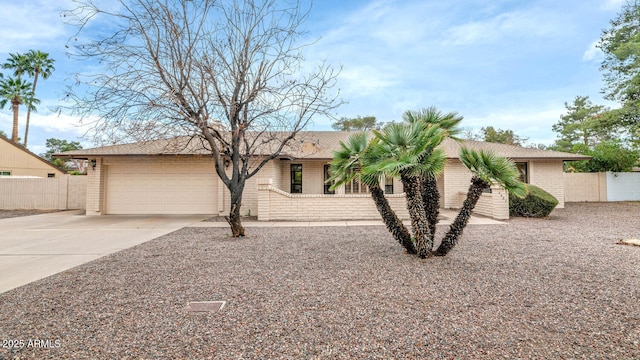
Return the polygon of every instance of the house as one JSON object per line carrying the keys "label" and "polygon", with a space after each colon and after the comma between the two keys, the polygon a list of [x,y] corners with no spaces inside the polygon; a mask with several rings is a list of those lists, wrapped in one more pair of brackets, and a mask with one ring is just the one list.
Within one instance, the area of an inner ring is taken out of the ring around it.
{"label": "house", "polygon": [[[229,192],[217,176],[206,144],[184,138],[171,139],[70,151],[57,155],[68,158],[89,160],[86,215],[121,214],[208,214],[227,215],[229,208]],[[331,192],[326,182],[333,149],[338,149],[340,141],[346,142],[352,132],[319,131],[301,133],[281,155],[264,166],[257,175],[246,181],[241,210],[243,215],[257,215],[259,220],[325,220],[348,219],[380,219],[366,187],[355,181]],[[581,155],[465,140],[464,145],[473,149],[488,149],[515,161],[524,181],[541,187],[558,198],[560,208],[564,207],[563,161],[588,159]],[[460,143],[448,138],[442,145],[448,159],[445,170],[438,180],[442,207],[455,209],[461,206],[470,183],[471,174],[458,159]],[[498,219],[508,219],[508,196],[503,189],[495,187],[481,197],[474,212]],[[402,185],[398,179],[386,178],[381,182],[392,206],[401,218],[408,218]]]}
{"label": "house", "polygon": [[65,174],[65,172],[49,162],[18,144],[12,142],[4,136],[0,135],[0,176],[42,177],[45,178],[58,177]]}

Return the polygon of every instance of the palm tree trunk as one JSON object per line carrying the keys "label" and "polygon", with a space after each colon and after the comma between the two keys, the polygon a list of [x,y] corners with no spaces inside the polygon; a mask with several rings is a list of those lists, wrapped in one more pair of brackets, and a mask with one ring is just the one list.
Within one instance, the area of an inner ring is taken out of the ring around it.
{"label": "palm tree trunk", "polygon": [[[32,99],[30,99],[29,98],[27,106],[26,123],[25,128],[24,143],[24,147],[27,148],[28,134],[29,130],[30,116],[32,105]],[[35,96],[35,91],[38,78],[38,71],[36,71],[34,77],[34,81],[32,87],[32,98]]]}
{"label": "palm tree trunk", "polygon": [[16,144],[18,143],[18,122],[19,106],[19,102],[15,101],[12,101],[13,117],[13,124],[11,141]]}
{"label": "palm tree trunk", "polygon": [[394,238],[397,241],[405,248],[408,253],[412,254],[416,254],[416,250],[409,231],[391,208],[379,184],[369,186],[372,198],[388,230]]}
{"label": "palm tree trunk", "polygon": [[490,184],[474,176],[471,181],[472,183],[469,188],[466,199],[464,200],[463,205],[454,221],[451,225],[441,244],[435,252],[435,256],[445,256],[457,243],[471,216],[471,212],[477,203],[484,190],[490,187]]}
{"label": "palm tree trunk", "polygon": [[427,219],[429,226],[429,237],[432,244],[435,238],[436,226],[438,222],[439,210],[439,192],[437,186],[437,179],[433,176],[424,176],[422,184],[422,195]]}
{"label": "palm tree trunk", "polygon": [[428,233],[429,233],[427,220],[424,207],[421,190],[421,181],[417,178],[413,176],[401,175],[401,179],[406,194],[407,206],[410,217],[415,238],[415,243],[417,254],[420,258],[425,258],[431,253],[433,245],[433,241],[429,242]]}

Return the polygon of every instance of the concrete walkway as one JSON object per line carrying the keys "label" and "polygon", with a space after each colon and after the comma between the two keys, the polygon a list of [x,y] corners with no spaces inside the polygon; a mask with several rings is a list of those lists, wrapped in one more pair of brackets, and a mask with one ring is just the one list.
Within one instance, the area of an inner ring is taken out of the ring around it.
{"label": "concrete walkway", "polygon": [[[298,227],[321,226],[325,227],[330,226],[384,226],[382,220],[353,220],[331,221],[255,221],[243,220],[242,224],[245,228],[258,227]],[[469,222],[470,225],[502,225],[506,224],[505,222],[485,217],[472,216]],[[443,219],[439,221],[438,225],[450,225],[457,215],[457,211],[452,210],[440,209],[440,215]],[[191,227],[207,227],[222,228],[229,227],[228,223],[224,221],[218,221],[216,222],[202,222],[189,225]],[[410,220],[403,221],[405,225],[410,225]]]}
{"label": "concrete walkway", "polygon": [[[0,219],[1,232],[0,241],[0,293],[94,260],[104,256],[142,243],[185,227],[215,227],[226,228],[230,226],[225,222],[202,222],[211,215],[115,215],[86,217],[79,211],[65,211],[31,216]],[[266,222],[262,221],[243,221],[244,227],[355,226],[384,226],[381,220],[366,220],[362,221],[301,222],[283,221]],[[471,217],[470,224],[498,225],[506,223],[481,217]],[[440,220],[440,225],[449,224],[456,214],[449,210],[441,210],[441,215],[446,219]]]}
{"label": "concrete walkway", "polygon": [[1,237],[0,242],[0,293],[74,267],[101,257],[142,243],[182,228],[210,217],[206,215],[164,216],[104,216],[86,217],[79,211],[65,211],[54,213],[4,219],[0,220]]}

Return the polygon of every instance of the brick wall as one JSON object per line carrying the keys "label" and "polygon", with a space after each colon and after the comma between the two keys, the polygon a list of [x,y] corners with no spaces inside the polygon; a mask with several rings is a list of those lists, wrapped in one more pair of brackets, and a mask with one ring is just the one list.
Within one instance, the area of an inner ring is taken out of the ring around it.
{"label": "brick wall", "polygon": [[[494,219],[501,220],[509,219],[509,200],[507,191],[499,187],[493,186],[490,193],[483,193],[476,205],[473,211],[474,214],[490,217]],[[459,192],[459,202],[461,207],[467,194],[466,192]]]}
{"label": "brick wall", "polygon": [[273,178],[273,187],[286,192],[290,192],[291,183],[290,166],[292,164],[302,164],[302,194],[324,194],[324,165],[329,163],[329,161],[321,160],[276,160],[279,170],[279,178]]}
{"label": "brick wall", "polygon": [[558,204],[557,208],[564,208],[565,197],[564,186],[564,178],[563,165],[561,160],[537,160],[529,162],[529,183],[539,187],[550,193],[558,199]]}
{"label": "brick wall", "polygon": [[86,201],[86,216],[100,215],[104,214],[104,187],[107,171],[107,167],[103,165],[102,158],[96,158],[96,165],[95,169],[88,165],[87,174]]}
{"label": "brick wall", "polygon": [[[258,219],[267,221],[272,220],[313,221],[348,220],[379,220],[380,216],[370,195],[366,194],[348,195],[300,194],[290,194],[272,186],[273,182],[269,180],[264,180],[258,184],[259,202]],[[406,202],[404,194],[386,195],[392,208],[400,219],[409,219],[406,207]]]}
{"label": "brick wall", "polygon": [[443,200],[441,204],[442,207],[448,209],[457,209],[461,207],[465,197],[460,196],[460,193],[466,193],[471,183],[470,182],[472,176],[470,171],[457,159],[448,159],[443,176],[443,190],[441,196]]}

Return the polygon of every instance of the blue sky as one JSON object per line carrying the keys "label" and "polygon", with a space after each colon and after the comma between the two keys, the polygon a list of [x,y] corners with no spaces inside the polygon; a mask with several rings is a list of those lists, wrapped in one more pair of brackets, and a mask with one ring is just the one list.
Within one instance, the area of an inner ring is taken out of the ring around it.
{"label": "blue sky", "polygon": [[[514,130],[518,135],[529,138],[529,142],[551,144],[556,137],[551,128],[565,111],[564,102],[571,102],[576,95],[588,95],[594,103],[616,106],[604,101],[601,94],[602,76],[599,70],[602,54],[594,47],[601,34],[620,10],[624,0],[492,0],[433,1],[429,0],[316,0],[307,26],[310,36],[321,38],[316,44],[306,49],[305,56],[311,64],[324,60],[342,68],[338,85],[346,104],[338,109],[337,117],[375,116],[381,121],[399,120],[405,110],[434,106],[444,111],[456,111],[465,117],[462,126],[475,129],[485,126]],[[67,58],[65,44],[74,31],[62,23],[60,11],[74,7],[72,0],[35,0],[19,1],[0,0],[3,17],[0,27],[0,63],[10,54],[35,49],[48,52],[55,61],[56,71],[48,80],[39,81],[37,95],[42,101],[37,113],[32,115],[29,138],[29,149],[37,154],[45,151],[45,139],[53,137],[82,142],[85,147],[92,147],[91,143],[81,138],[86,130],[72,116],[52,112],[64,96],[65,87],[72,84],[72,74],[84,65]],[[0,129],[10,136],[12,115],[8,106],[0,112]],[[326,119],[316,119],[312,130],[330,130],[330,122]],[[25,111],[21,108],[20,137],[24,132]]]}

